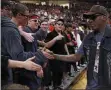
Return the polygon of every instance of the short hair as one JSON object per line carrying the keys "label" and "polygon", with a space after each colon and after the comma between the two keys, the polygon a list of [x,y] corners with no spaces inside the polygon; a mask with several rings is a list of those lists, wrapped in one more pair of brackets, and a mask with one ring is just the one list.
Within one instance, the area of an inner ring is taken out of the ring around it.
{"label": "short hair", "polygon": [[5,0],[4,1],[2,0],[1,3],[1,9],[4,9],[2,8],[9,6],[7,7],[11,7],[11,5],[9,1]]}
{"label": "short hair", "polygon": [[47,22],[48,24],[48,20],[44,19],[46,20],[41,20],[40,22],[40,26],[43,22]]}
{"label": "short hair", "polygon": [[66,23],[65,26],[67,28],[72,27],[72,24],[70,23]]}
{"label": "short hair", "polygon": [[55,21],[56,23],[60,21],[64,23],[64,20],[63,19],[59,19]]}
{"label": "short hair", "polygon": [[28,7],[25,5],[20,3],[16,3],[16,5],[15,3],[12,9],[12,14],[14,17],[19,13],[24,14],[25,11],[28,11]]}

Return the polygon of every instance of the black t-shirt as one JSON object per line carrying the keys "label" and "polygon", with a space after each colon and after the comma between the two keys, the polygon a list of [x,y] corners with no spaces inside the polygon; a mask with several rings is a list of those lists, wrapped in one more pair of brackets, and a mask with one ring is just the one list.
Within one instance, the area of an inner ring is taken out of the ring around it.
{"label": "black t-shirt", "polygon": [[[66,54],[66,52],[64,46],[66,42],[64,39],[64,38],[61,40],[56,41],[54,45],[52,47],[48,48],[56,54]],[[54,37],[58,36],[58,34],[55,30],[49,33],[48,34],[46,38],[45,42],[47,42],[51,41]]]}
{"label": "black t-shirt", "polygon": [[[60,54],[64,55],[67,54],[65,50],[64,46],[66,42],[65,42],[64,38],[61,40],[56,41],[54,45],[48,49],[52,51],[56,54]],[[63,72],[65,64],[64,61],[56,60],[49,60],[50,65],[52,68],[51,69],[55,71],[62,71]],[[58,34],[55,30],[49,33],[48,34],[46,38],[45,42],[47,42],[51,41],[54,37],[58,36]]]}

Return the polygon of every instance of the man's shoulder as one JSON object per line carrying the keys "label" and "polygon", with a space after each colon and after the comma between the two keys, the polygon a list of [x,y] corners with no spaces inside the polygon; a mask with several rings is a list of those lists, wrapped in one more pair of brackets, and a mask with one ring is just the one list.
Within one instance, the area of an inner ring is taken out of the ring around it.
{"label": "man's shoulder", "polygon": [[5,27],[1,28],[1,34],[2,32],[3,36],[7,36],[5,35],[10,36],[18,36],[16,37],[20,36],[20,34],[17,28],[11,27]]}
{"label": "man's shoulder", "polygon": [[86,38],[84,38],[82,43],[84,44],[90,42],[88,41],[92,40],[93,37],[94,39],[94,32],[91,32],[84,37]]}
{"label": "man's shoulder", "polygon": [[17,28],[17,25],[11,21],[11,19],[7,17],[1,17],[1,27],[10,27]]}
{"label": "man's shoulder", "polygon": [[2,17],[1,20],[1,31],[6,32],[4,33],[11,32],[17,32],[18,30],[17,26],[12,22],[10,18],[4,17]]}
{"label": "man's shoulder", "polygon": [[105,36],[106,37],[110,37],[111,39],[111,27],[107,25],[105,29],[104,37]]}
{"label": "man's shoulder", "polygon": [[92,38],[94,36],[94,32],[89,32],[85,37],[85,39]]}

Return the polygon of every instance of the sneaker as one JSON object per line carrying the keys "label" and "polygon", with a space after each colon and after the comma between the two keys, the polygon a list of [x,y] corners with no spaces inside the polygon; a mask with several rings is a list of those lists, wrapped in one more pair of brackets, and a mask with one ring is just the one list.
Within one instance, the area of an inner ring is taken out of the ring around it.
{"label": "sneaker", "polygon": [[72,73],[71,72],[70,77],[74,77],[74,73]]}
{"label": "sneaker", "polygon": [[45,90],[50,90],[49,87],[44,88],[46,89],[42,89]]}
{"label": "sneaker", "polygon": [[76,66],[78,67],[76,68],[80,70],[81,67],[80,66]]}
{"label": "sneaker", "polygon": [[85,64],[80,65],[84,67],[87,65]]}
{"label": "sneaker", "polygon": [[63,81],[63,84],[66,85],[68,81],[69,78],[65,78]]}

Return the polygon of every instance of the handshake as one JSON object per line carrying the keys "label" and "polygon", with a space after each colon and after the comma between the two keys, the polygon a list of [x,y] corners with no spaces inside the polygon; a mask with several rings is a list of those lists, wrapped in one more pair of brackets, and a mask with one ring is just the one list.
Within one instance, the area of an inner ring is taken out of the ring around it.
{"label": "handshake", "polygon": [[52,55],[54,55],[54,53],[45,47],[42,49],[42,50]]}

